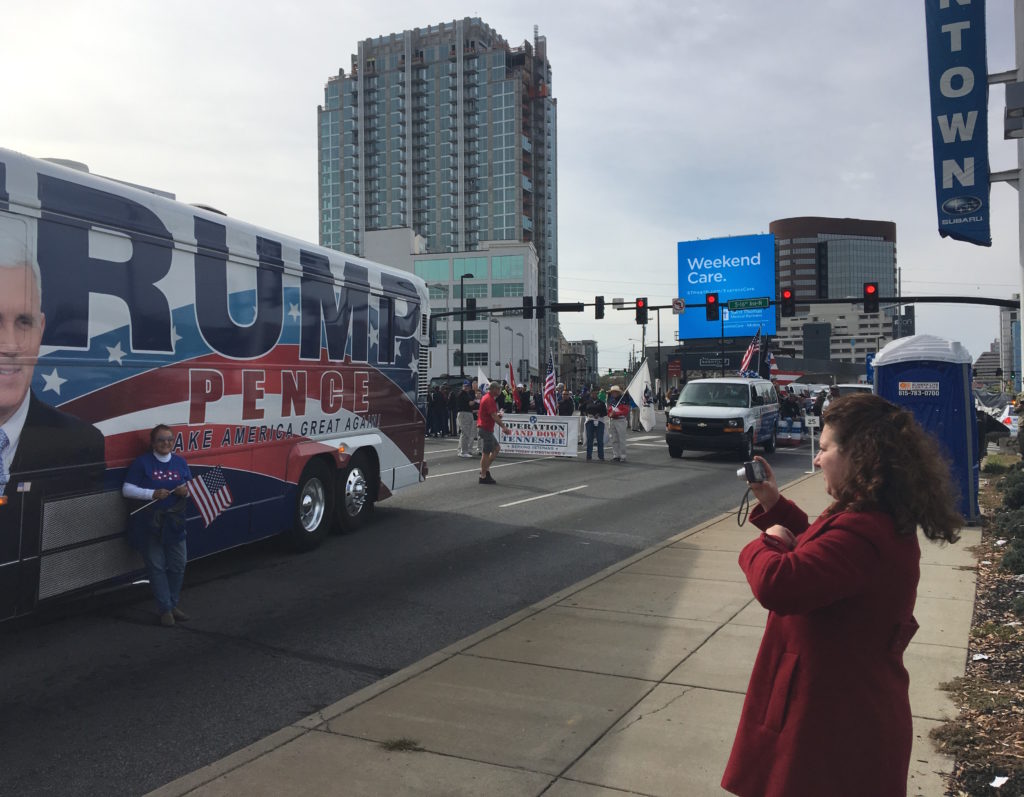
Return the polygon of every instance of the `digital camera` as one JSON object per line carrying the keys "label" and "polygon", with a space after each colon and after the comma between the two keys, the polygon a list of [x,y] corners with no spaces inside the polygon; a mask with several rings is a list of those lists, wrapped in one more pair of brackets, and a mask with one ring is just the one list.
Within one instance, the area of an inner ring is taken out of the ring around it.
{"label": "digital camera", "polygon": [[765,482],[767,475],[764,466],[761,462],[754,460],[745,462],[742,468],[737,470],[737,477],[745,479],[749,483],[756,483]]}

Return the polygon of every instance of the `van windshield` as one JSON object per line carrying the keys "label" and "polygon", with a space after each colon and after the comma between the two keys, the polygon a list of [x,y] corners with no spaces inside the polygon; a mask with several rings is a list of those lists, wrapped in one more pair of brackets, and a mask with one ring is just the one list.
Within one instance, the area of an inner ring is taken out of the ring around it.
{"label": "van windshield", "polygon": [[749,389],[747,385],[738,384],[700,383],[691,382],[684,387],[676,404],[682,406],[715,406],[745,408],[749,406]]}

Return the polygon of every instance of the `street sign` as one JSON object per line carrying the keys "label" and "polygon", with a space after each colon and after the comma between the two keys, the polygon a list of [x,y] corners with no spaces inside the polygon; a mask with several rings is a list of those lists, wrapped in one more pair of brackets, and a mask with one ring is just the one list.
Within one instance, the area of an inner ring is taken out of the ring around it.
{"label": "street sign", "polygon": [[685,298],[672,298],[672,308],[673,314],[677,315],[682,314],[685,310]]}
{"label": "street sign", "polygon": [[727,306],[730,311],[768,308],[770,305],[770,299],[767,297],[761,297],[757,298],[728,300]]}
{"label": "street sign", "polygon": [[612,299],[612,306],[618,309],[621,309],[624,303],[624,298],[620,297],[616,297]]}

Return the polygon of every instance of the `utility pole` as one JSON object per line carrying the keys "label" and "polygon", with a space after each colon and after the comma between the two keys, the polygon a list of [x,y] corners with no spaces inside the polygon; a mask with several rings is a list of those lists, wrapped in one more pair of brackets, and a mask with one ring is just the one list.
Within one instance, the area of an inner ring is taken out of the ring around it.
{"label": "utility pole", "polygon": [[[1024,194],[1021,189],[1024,178],[1024,138],[1017,138],[1018,171],[1017,180],[1015,185],[1018,195],[1018,229],[1022,311],[1018,313],[1018,318],[1024,317]],[[1017,83],[1024,83],[1024,0],[1014,0],[1015,53],[1016,57]],[[1024,333],[1018,343],[1022,350],[1022,362],[1024,362]]]}
{"label": "utility pole", "polygon": [[[660,335],[660,307],[656,309],[657,319],[656,325],[657,329],[657,365],[658,371],[656,381],[656,387],[662,376],[661,340]],[[661,383],[661,392],[663,392],[664,387],[664,383]]]}

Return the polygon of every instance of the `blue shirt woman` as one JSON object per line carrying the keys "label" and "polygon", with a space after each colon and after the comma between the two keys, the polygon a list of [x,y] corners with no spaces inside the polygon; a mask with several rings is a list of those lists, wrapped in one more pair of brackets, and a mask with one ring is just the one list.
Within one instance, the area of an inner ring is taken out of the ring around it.
{"label": "blue shirt woman", "polygon": [[188,492],[187,482],[192,478],[189,467],[183,458],[172,453],[174,442],[174,431],[166,425],[157,425],[150,433],[152,450],[139,456],[128,469],[122,491],[126,498],[150,502],[131,516],[131,542],[142,554],[148,573],[150,585],[157,603],[160,623],[165,626],[173,626],[175,622],[187,620],[188,616],[178,606],[187,557],[185,515]]}

